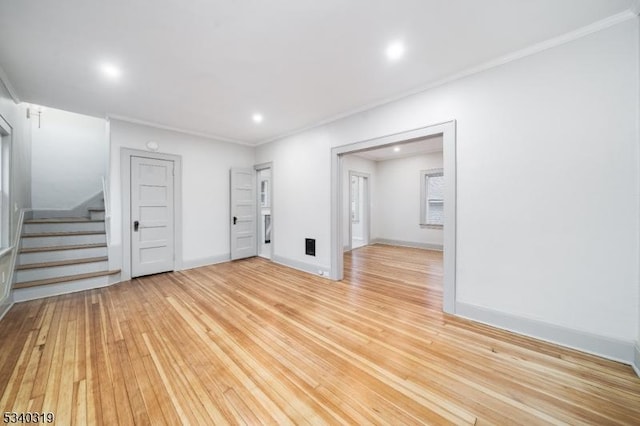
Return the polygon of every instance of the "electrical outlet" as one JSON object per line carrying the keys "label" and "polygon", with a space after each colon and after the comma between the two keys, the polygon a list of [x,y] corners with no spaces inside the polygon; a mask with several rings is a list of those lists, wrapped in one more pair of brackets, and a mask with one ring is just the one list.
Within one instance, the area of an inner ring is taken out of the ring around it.
{"label": "electrical outlet", "polygon": [[306,255],[315,256],[316,254],[316,239],[306,238],[305,241],[305,253]]}

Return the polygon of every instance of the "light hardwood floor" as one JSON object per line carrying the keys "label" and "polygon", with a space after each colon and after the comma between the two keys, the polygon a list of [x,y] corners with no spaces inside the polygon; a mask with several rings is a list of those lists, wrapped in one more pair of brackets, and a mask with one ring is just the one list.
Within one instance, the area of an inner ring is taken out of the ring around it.
{"label": "light hardwood floor", "polygon": [[0,411],[55,412],[57,424],[293,424],[610,424],[640,424],[640,382],[631,367],[441,314],[442,258],[440,252],[379,246],[361,247],[345,257],[346,275],[344,282],[332,282],[256,258],[197,269],[142,278],[103,289],[16,304],[0,323]]}

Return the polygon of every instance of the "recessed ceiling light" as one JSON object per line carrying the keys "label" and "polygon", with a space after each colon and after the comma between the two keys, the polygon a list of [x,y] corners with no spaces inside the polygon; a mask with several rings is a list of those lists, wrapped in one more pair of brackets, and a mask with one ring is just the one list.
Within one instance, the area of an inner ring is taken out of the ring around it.
{"label": "recessed ceiling light", "polygon": [[121,75],[122,73],[120,69],[116,66],[112,64],[108,63],[103,63],[100,67],[100,69],[103,75],[109,79],[113,80],[117,80]]}
{"label": "recessed ceiling light", "polygon": [[254,114],[253,114],[252,118],[255,123],[261,123],[263,121],[263,117],[262,114],[256,113]]}
{"label": "recessed ceiling light", "polygon": [[394,147],[393,151],[395,152],[399,152],[401,148],[397,146],[395,147]]}
{"label": "recessed ceiling light", "polygon": [[404,44],[400,41],[396,41],[389,44],[386,50],[386,56],[390,61],[394,61],[399,59],[403,56],[405,52],[405,48]]}

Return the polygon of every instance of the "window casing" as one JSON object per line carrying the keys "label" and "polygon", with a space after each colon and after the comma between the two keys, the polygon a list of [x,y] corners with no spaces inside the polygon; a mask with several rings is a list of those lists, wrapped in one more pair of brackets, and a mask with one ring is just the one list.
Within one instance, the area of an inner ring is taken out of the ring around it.
{"label": "window casing", "polygon": [[421,184],[421,194],[420,225],[424,227],[442,229],[444,224],[444,178],[443,169],[422,170],[420,174]]}
{"label": "window casing", "polygon": [[10,246],[11,242],[10,237],[10,216],[11,215],[10,180],[11,136],[12,138],[11,128],[7,122],[0,115],[0,249],[4,249]]}

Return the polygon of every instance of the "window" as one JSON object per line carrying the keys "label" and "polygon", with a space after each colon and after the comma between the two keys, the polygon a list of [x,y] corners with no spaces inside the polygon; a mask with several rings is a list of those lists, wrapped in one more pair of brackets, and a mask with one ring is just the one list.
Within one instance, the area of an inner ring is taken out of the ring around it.
{"label": "window", "polygon": [[270,207],[270,196],[269,192],[270,180],[269,178],[265,178],[260,181],[260,206],[263,207]]}
{"label": "window", "polygon": [[10,243],[10,203],[9,189],[11,146],[11,128],[7,122],[0,115],[0,247],[3,248],[9,247]]}
{"label": "window", "polygon": [[425,227],[442,228],[444,224],[444,182],[443,169],[433,169],[421,171],[421,200],[420,225]]}

